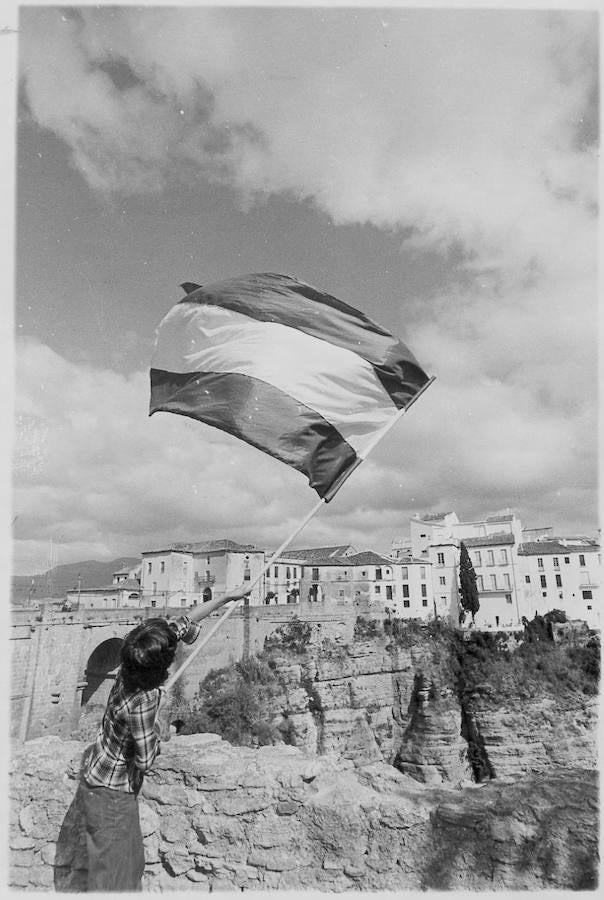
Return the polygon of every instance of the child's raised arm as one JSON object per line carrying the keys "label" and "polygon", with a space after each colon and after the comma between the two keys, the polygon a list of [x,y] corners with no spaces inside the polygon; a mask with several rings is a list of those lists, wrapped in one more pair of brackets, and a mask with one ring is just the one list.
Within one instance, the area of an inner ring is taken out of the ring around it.
{"label": "child's raised arm", "polygon": [[247,585],[240,585],[239,587],[229,592],[222,597],[202,603],[202,605],[191,608],[187,611],[187,615],[190,620],[197,622],[207,617],[213,612],[232,600],[237,601],[249,594],[251,590],[251,586]]}

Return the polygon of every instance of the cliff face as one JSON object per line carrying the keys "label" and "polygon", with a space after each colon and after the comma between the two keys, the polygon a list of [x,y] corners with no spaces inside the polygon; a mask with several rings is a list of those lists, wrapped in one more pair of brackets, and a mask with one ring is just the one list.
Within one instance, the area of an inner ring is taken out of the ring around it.
{"label": "cliff face", "polygon": [[[215,735],[178,736],[164,746],[154,771],[148,776],[140,803],[146,855],[145,889],[152,890],[222,889],[395,890],[435,888],[475,889],[593,889],[596,885],[598,817],[596,773],[562,768],[523,778],[513,784],[468,785],[461,789],[423,784],[380,761],[361,765],[330,755],[319,757],[294,747],[235,748]],[[10,796],[10,887],[25,889],[76,891],[85,886],[85,850],[73,801],[83,744],[43,737],[22,746],[12,755]]]}
{"label": "cliff face", "polygon": [[383,760],[424,783],[456,785],[493,778],[512,780],[556,766],[595,768],[596,752],[598,699],[579,690],[534,683],[531,693],[521,664],[498,660],[490,668],[488,652],[478,674],[483,680],[474,687],[468,684],[449,636],[419,634],[405,646],[398,646],[383,635],[347,643],[341,640],[311,640],[304,653],[274,656],[271,663],[278,689],[271,697],[272,722],[280,733],[287,733],[287,741],[311,753],[331,753],[360,765]]}

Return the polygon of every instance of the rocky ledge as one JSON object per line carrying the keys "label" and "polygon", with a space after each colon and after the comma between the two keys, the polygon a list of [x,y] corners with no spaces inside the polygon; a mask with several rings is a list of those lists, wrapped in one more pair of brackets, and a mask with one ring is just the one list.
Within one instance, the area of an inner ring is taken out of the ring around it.
{"label": "rocky ledge", "polygon": [[[320,757],[286,745],[253,749],[234,747],[211,733],[175,737],[163,747],[153,772],[148,777],[140,804],[146,858],[145,887],[146,891],[307,889],[329,891],[362,890],[456,889],[460,890],[595,889],[597,882],[598,802],[596,771],[555,766],[511,783],[459,784],[456,788],[423,784],[379,760],[362,766],[330,755]],[[15,748],[11,762],[10,887],[31,890],[79,891],[85,887],[85,852],[73,802],[84,743],[45,737]]]}

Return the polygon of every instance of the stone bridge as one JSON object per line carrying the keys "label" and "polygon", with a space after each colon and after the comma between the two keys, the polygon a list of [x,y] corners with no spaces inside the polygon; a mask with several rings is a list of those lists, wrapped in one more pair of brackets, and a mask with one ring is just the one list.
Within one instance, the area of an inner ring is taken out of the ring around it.
{"label": "stone bridge", "polygon": [[[79,727],[84,716],[99,717],[99,710],[104,707],[119,664],[124,635],[141,622],[158,614],[156,609],[81,610],[60,613],[47,608],[40,610],[13,609],[10,633],[12,677],[10,695],[11,739],[25,741],[48,734],[69,738]],[[193,696],[201,679],[212,669],[228,665],[248,654],[262,649],[265,638],[279,626],[295,618],[319,623],[326,633],[351,634],[356,615],[367,614],[366,604],[302,603],[288,606],[245,606],[235,611],[187,669],[180,682],[185,698]],[[203,631],[213,628],[221,613],[216,613],[203,623]],[[175,662],[176,668],[191,649],[181,647]],[[184,611],[179,608],[162,610],[167,616],[177,616]]]}

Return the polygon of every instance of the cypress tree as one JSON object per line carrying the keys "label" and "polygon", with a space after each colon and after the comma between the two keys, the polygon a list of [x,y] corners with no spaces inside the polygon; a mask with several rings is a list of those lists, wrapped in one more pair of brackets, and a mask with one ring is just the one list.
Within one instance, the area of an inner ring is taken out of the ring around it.
{"label": "cypress tree", "polygon": [[465,544],[461,541],[460,546],[460,566],[459,570],[460,592],[460,598],[462,609],[467,613],[471,613],[473,623],[475,616],[479,609],[479,600],[476,582],[476,574],[472,564]]}

